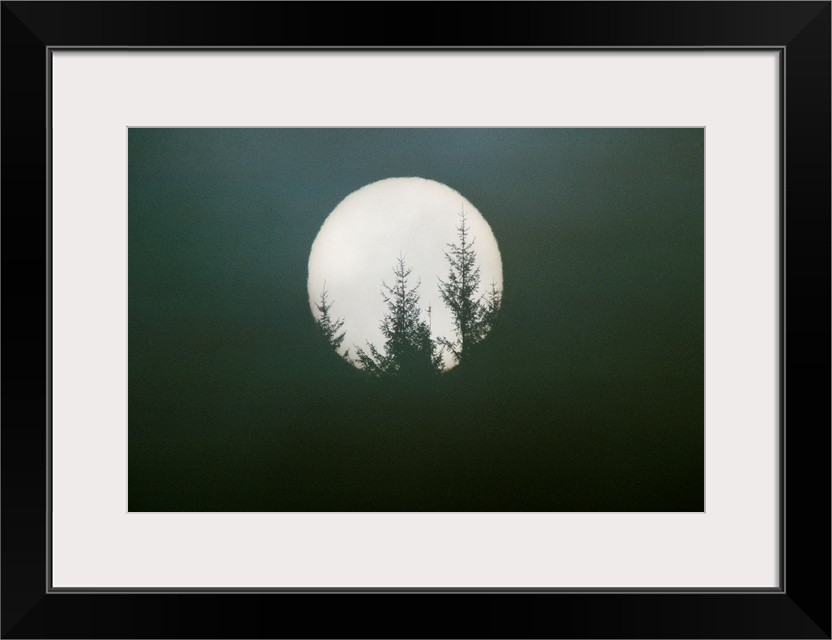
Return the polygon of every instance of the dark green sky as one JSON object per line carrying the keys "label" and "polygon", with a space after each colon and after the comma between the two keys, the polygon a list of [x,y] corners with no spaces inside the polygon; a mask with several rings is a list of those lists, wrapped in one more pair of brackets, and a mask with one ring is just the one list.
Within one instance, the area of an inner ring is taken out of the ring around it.
{"label": "dark green sky", "polygon": [[[698,129],[131,129],[129,135],[129,508],[133,510],[605,510],[702,510],[704,499],[704,130]],[[305,275],[310,247],[323,220],[346,195],[371,182],[393,176],[418,176],[443,182],[468,198],[488,220],[502,251],[505,290],[502,317],[477,362],[413,389],[367,380],[331,354],[318,336],[308,306]]]}

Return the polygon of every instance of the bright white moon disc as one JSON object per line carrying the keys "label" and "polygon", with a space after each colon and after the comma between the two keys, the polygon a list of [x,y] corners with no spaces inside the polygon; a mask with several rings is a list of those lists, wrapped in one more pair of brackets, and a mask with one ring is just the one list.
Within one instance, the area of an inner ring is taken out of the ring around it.
{"label": "bright white moon disc", "polygon": [[[365,186],[347,196],[327,217],[313,243],[309,259],[308,291],[311,311],[317,319],[320,315],[316,306],[325,287],[333,318],[343,318],[346,336],[338,352],[355,354],[356,347],[366,348],[368,342],[381,349],[385,343],[379,327],[388,309],[382,297],[382,281],[392,286],[397,259],[401,256],[412,271],[407,284],[412,287],[419,283],[420,305],[426,322],[429,307],[432,336],[454,340],[453,321],[439,294],[438,278],[447,279],[450,267],[445,255],[449,244],[457,243],[460,213],[464,210],[480,273],[480,294],[490,290],[492,282],[503,291],[502,264],[497,242],[488,224],[477,209],[458,192],[439,182],[415,177],[385,179]],[[454,365],[453,357],[445,352],[444,361],[446,370]]]}

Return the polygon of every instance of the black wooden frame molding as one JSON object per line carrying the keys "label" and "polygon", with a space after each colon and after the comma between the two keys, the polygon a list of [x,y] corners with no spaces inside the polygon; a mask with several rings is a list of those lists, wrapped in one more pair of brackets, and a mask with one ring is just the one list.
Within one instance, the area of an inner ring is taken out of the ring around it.
{"label": "black wooden frame molding", "polygon": [[[4,638],[195,637],[434,637],[713,638],[831,638],[830,549],[830,197],[830,2],[751,2],[350,3],[225,2],[3,2],[0,17],[2,116],[2,362],[1,501],[0,632]],[[84,592],[49,588],[50,468],[50,181],[50,52],[59,49],[185,48],[199,51],[220,48],[505,49],[766,49],[779,52],[781,67],[781,585],[773,590],[504,590],[290,591],[213,589],[180,591],[139,590]]]}

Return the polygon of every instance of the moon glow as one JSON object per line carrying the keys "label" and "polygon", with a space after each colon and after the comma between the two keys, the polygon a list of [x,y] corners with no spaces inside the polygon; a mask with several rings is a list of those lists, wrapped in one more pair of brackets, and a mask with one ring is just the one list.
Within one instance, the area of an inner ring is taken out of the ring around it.
{"label": "moon glow", "polygon": [[[455,338],[453,316],[440,297],[438,279],[447,279],[450,267],[445,255],[449,244],[457,243],[460,214],[463,210],[480,272],[478,295],[487,293],[493,283],[502,293],[503,287],[502,264],[497,242],[490,227],[478,210],[457,191],[436,181],[415,177],[387,178],[365,186],[347,196],[326,218],[312,245],[308,266],[308,289],[310,309],[316,320],[321,315],[317,307],[324,289],[327,293],[331,317],[344,319],[345,338],[338,351],[343,355],[348,349],[354,354],[356,347],[366,348],[368,342],[381,349],[385,341],[380,326],[388,307],[382,296],[382,283],[393,284],[397,259],[401,257],[412,271],[408,279],[409,288],[417,285],[424,320],[430,320],[432,338]],[[450,354],[443,353],[444,370],[452,368],[456,362]]]}

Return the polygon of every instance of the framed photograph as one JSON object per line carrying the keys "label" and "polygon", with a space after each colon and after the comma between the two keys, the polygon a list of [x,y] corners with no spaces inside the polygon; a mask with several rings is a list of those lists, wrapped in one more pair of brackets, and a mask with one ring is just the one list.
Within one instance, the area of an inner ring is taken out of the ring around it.
{"label": "framed photograph", "polygon": [[[829,2],[325,5],[285,3],[2,3],[6,353],[3,431],[3,637],[192,637],[437,635],[432,618],[449,620],[439,635],[590,637],[830,637],[829,469],[830,6]],[[409,27],[393,35],[369,29],[380,12]],[[396,626],[377,616],[380,595]]]}
{"label": "framed photograph", "polygon": [[684,514],[705,512],[704,406],[705,248],[705,128],[142,128],[128,129],[128,455],[128,512],[659,512]]}

